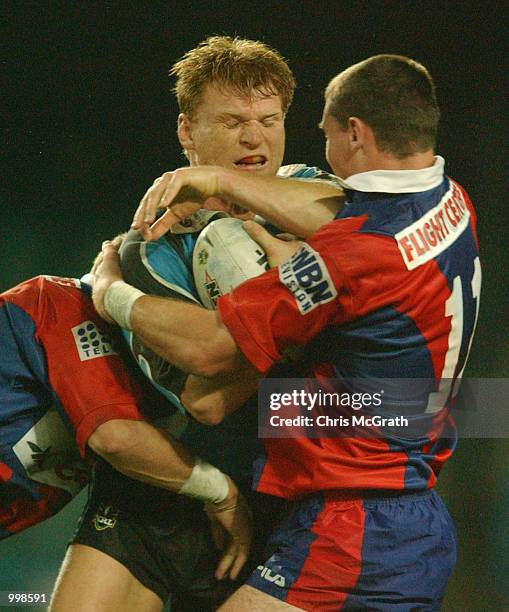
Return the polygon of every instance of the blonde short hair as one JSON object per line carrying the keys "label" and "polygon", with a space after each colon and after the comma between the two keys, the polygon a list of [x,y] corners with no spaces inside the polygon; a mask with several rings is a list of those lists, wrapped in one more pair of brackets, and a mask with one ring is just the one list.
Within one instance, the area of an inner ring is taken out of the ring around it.
{"label": "blonde short hair", "polygon": [[171,67],[170,75],[177,78],[174,88],[180,111],[192,117],[199,105],[204,88],[209,84],[213,84],[222,89],[229,90],[242,97],[251,97],[254,91],[262,95],[281,95],[283,113],[286,113],[292,101],[296,84],[294,77],[286,61],[279,53],[262,42],[224,36],[213,36],[208,38],[186,54]]}

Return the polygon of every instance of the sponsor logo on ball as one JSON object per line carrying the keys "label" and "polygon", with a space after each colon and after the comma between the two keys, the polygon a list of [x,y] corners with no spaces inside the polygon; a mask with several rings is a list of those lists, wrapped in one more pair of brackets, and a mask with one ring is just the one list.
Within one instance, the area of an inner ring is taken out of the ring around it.
{"label": "sponsor logo on ball", "polygon": [[204,286],[207,294],[215,308],[217,300],[222,294],[220,290],[216,279],[210,277],[206,271],[205,276],[205,281]]}

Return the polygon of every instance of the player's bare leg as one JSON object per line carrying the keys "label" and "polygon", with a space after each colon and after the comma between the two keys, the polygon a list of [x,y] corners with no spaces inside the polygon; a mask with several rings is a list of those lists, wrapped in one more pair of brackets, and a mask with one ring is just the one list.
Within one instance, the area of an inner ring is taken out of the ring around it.
{"label": "player's bare leg", "polygon": [[216,612],[252,612],[256,609],[256,612],[269,612],[277,610],[286,611],[302,611],[302,609],[295,607],[250,586],[244,585],[233,594]]}
{"label": "player's bare leg", "polygon": [[164,604],[156,594],[141,584],[129,571],[125,566],[102,552],[84,545],[74,544],[69,547],[61,567],[49,608],[49,612],[110,612],[117,610],[124,612],[160,612]]}

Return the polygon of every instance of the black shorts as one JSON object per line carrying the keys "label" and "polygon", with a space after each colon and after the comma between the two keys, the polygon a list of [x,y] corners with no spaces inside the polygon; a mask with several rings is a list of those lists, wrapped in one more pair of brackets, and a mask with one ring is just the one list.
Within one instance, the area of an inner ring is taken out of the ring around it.
{"label": "black shorts", "polygon": [[287,510],[289,502],[250,491],[248,485],[241,487],[253,512],[254,518],[254,535],[251,557],[236,581],[215,579],[214,575],[220,556],[212,540],[208,519],[202,509],[203,503],[161,489],[145,485],[122,475],[100,460],[95,467],[87,503],[71,543],[87,545],[104,553],[121,563],[147,588],[155,593],[164,602],[171,596],[171,612],[205,612],[216,609],[227,597],[241,585],[262,560],[267,539]]}
{"label": "black shorts", "polygon": [[116,472],[100,461],[96,468],[87,503],[72,541],[73,544],[81,544],[97,549],[121,563],[147,588],[155,593],[164,602],[171,596],[172,611],[212,611],[240,585],[230,580],[217,581],[213,576],[220,556],[211,538],[208,520],[202,509],[202,503],[134,481]]}

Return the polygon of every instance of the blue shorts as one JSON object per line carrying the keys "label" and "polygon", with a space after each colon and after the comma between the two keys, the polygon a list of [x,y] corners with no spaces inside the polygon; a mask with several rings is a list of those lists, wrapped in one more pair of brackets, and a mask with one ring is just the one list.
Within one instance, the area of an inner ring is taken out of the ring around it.
{"label": "blue shorts", "polygon": [[248,579],[247,584],[272,596],[304,610],[322,612],[344,610],[411,611],[426,611],[439,610],[448,579],[456,560],[456,536],[451,517],[439,496],[433,491],[423,493],[360,499],[345,499],[344,495],[331,493],[314,495],[296,503],[289,516],[272,535],[267,546],[267,559]]}

